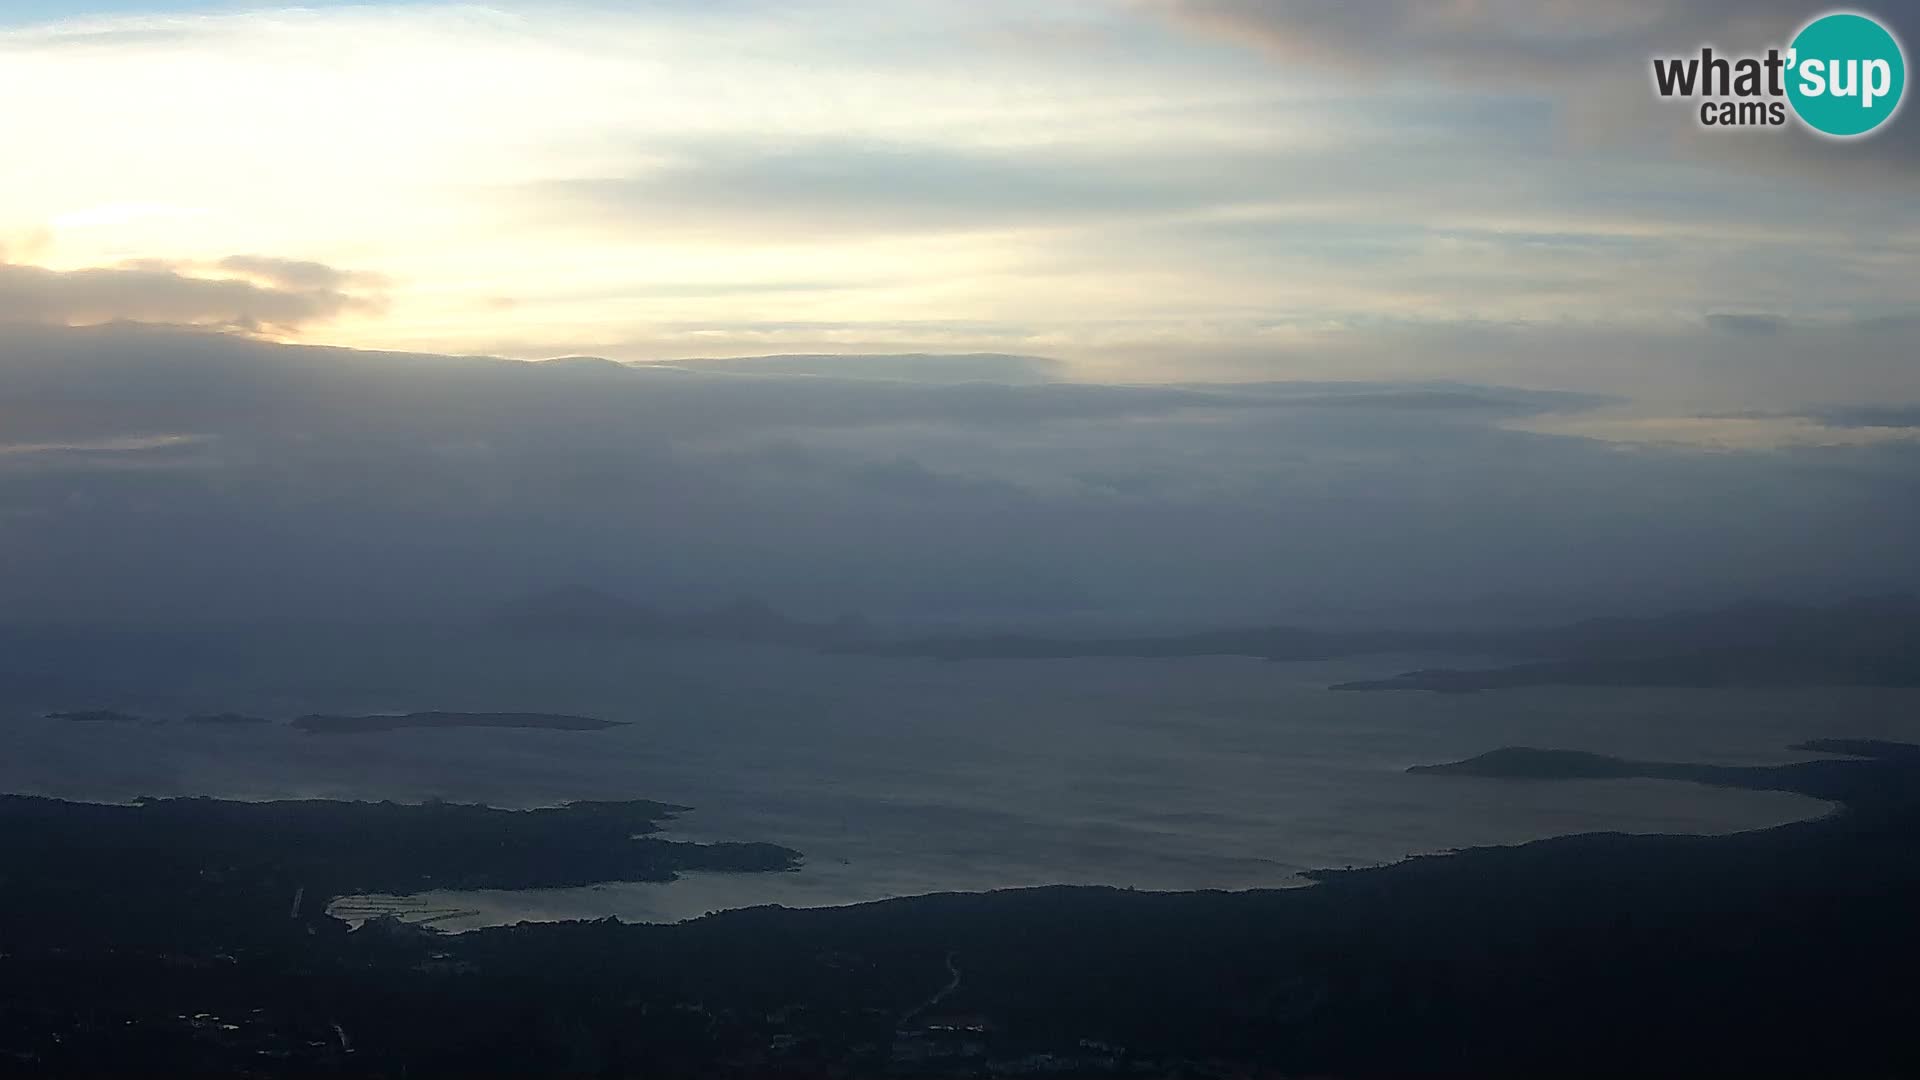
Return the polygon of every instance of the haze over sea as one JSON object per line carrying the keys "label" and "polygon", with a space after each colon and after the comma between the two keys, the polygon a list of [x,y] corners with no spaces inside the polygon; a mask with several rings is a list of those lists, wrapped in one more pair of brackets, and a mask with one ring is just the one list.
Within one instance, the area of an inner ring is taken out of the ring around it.
{"label": "haze over sea", "polygon": [[[1640,758],[1726,763],[1791,761],[1791,742],[1828,735],[1920,740],[1920,690],[1528,689],[1466,695],[1328,692],[1328,684],[1429,665],[1431,658],[1396,656],[1298,664],[1231,658],[950,662],[832,655],[765,647],[522,641],[452,630],[412,631],[199,635],[140,660],[135,636],[93,645],[117,656],[117,681],[84,701],[13,696],[0,707],[0,790],[104,801],[172,795],[464,801],[522,808],[580,799],[652,799],[694,807],[667,827],[668,839],[776,841],[805,853],[805,868],[790,874],[692,875],[675,882],[514,893],[431,893],[412,905],[471,912],[440,925],[455,929],[530,918],[679,919],[751,904],[827,905],[938,891],[1065,883],[1180,890],[1298,885],[1301,870],[1387,862],[1418,853],[1599,830],[1720,833],[1819,816],[1826,805],[1798,796],[1646,780],[1540,783],[1406,776],[1405,766],[1458,759],[1506,744],[1581,749]],[[308,711],[547,710],[627,722],[598,733],[478,728],[317,737],[274,725],[107,724],[45,720],[49,708],[111,707],[157,718],[228,709],[282,721]]]}

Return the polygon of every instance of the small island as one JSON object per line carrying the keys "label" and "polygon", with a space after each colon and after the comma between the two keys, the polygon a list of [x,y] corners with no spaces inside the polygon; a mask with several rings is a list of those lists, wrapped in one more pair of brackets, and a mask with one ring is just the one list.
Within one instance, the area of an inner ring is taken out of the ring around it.
{"label": "small island", "polygon": [[312,734],[360,734],[384,732],[408,728],[530,728],[567,731],[592,731],[624,726],[624,722],[571,715],[530,712],[499,712],[495,713],[428,711],[403,714],[350,715],[308,714],[292,720],[291,727]]}
{"label": "small island", "polygon": [[135,724],[158,723],[163,721],[151,721],[139,716],[106,709],[58,711],[46,714],[46,719],[78,723],[121,724]]}
{"label": "small island", "polygon": [[266,718],[230,712],[190,715],[182,719],[187,724],[232,726],[241,725],[258,725],[270,723]]}
{"label": "small island", "polygon": [[1837,652],[1827,645],[1692,650],[1669,655],[1573,658],[1482,669],[1421,669],[1386,678],[1340,683],[1330,689],[1342,691],[1418,690],[1454,694],[1540,686],[1711,688],[1715,687],[1920,686],[1920,661],[1909,647],[1898,650],[1879,646],[1857,653]]}
{"label": "small island", "polygon": [[1750,790],[1790,792],[1862,809],[1887,804],[1905,806],[1913,800],[1906,789],[1920,760],[1920,748],[1907,744],[1870,739],[1815,739],[1792,745],[1793,750],[1846,756],[1775,765],[1733,766],[1690,763],[1639,761],[1582,751],[1520,747],[1504,747],[1456,762],[1408,767],[1408,774],[1537,781],[1609,779],[1663,779]]}

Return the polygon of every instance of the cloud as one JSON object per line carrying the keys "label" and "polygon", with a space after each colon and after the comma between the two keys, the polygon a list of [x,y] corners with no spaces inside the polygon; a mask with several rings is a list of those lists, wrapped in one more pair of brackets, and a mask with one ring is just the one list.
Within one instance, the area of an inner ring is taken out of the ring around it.
{"label": "cloud", "polygon": [[1782,43],[1801,23],[1827,6],[1807,0],[1554,0],[1548,3],[1387,0],[1361,5],[1308,0],[1147,0],[1148,6],[1200,30],[1271,50],[1299,62],[1401,72],[1430,71],[1487,83],[1526,81],[1564,82],[1570,75],[1640,66],[1658,52],[1685,51],[1705,43],[1763,46]]}
{"label": "cloud", "polygon": [[776,375],[895,380],[938,383],[989,382],[1016,384],[1052,382],[1064,377],[1066,365],[1050,358],[1001,354],[922,354],[896,355],[825,354],[716,358],[694,358],[636,366],[677,367],[703,372],[723,372],[752,375]]}
{"label": "cloud", "polygon": [[339,293],[352,288],[382,287],[387,284],[385,277],[371,273],[341,270],[318,262],[257,255],[235,255],[222,259],[215,265],[217,269],[246,277],[285,290],[304,292]]}
{"label": "cloud", "polygon": [[1716,313],[1707,315],[1706,321],[1711,328],[1728,334],[1755,336],[1772,336],[1786,331],[1790,323],[1782,317],[1760,314]]}
{"label": "cloud", "polygon": [[[943,618],[1088,609],[1159,617],[1396,619],[1419,613],[1471,613],[1491,593],[1530,595],[1560,614],[1915,583],[1907,540],[1920,526],[1920,454],[1884,440],[1733,447],[1709,454],[1647,436],[1626,442],[1513,429],[1522,413],[1558,423],[1598,403],[1588,396],[1465,383],[1324,381],[1158,386],[1032,382],[1017,364],[1001,383],[939,381],[990,374],[981,358],[853,357],[835,374],[754,373],[574,360],[547,363],[285,346],[240,336],[124,325],[75,329],[18,327],[0,342],[0,543],[8,555],[0,605],[18,617],[400,616],[481,611],[518,592],[578,579],[666,604],[705,603],[745,591],[798,611]],[[789,367],[836,368],[817,356]]]}
{"label": "cloud", "polygon": [[1626,445],[1681,447],[1719,451],[1779,451],[1789,448],[1831,448],[1873,446],[1886,443],[1920,442],[1920,434],[1897,424],[1862,424],[1849,421],[1841,414],[1822,413],[1811,415],[1758,412],[1690,416],[1644,415],[1626,411],[1524,421],[1515,428],[1544,434],[1567,435]]}
{"label": "cloud", "polygon": [[[1902,122],[1843,148],[1797,131],[1769,131],[1760,137],[1700,132],[1691,110],[1651,96],[1646,67],[1654,56],[1683,55],[1707,44],[1728,52],[1782,47],[1805,22],[1834,8],[1821,0],[1554,0],[1549,3],[1389,0],[1361,5],[1304,0],[1137,0],[1145,8],[1206,36],[1259,49],[1300,68],[1334,72],[1358,94],[1435,81],[1447,87],[1553,101],[1569,134],[1590,153],[1627,146],[1662,156],[1675,152],[1712,164],[1758,166],[1769,172],[1854,188],[1910,190],[1920,159],[1920,123]],[[1920,39],[1920,3],[1891,0],[1872,10],[1909,43]]]}
{"label": "cloud", "polygon": [[1232,202],[1255,193],[1260,167],[1274,164],[1270,154],[1216,156],[1202,162],[1180,154],[1057,147],[997,151],[930,142],[815,137],[772,140],[740,139],[694,141],[654,148],[652,161],[627,175],[542,181],[524,192],[535,207],[641,233],[671,234],[692,230],[729,234],[850,235],[1063,225],[1138,214],[1159,214]]}
{"label": "cloud", "polygon": [[215,461],[205,453],[209,440],[203,437],[186,435],[135,436],[54,443],[18,443],[0,442],[0,470],[27,470],[55,472],[200,468],[210,466]]}
{"label": "cloud", "polygon": [[[1798,376],[1779,352],[1802,336],[1714,333],[1709,314],[1755,312],[1816,324],[1913,310],[1920,237],[1907,120],[1864,144],[1836,146],[1793,132],[1715,139],[1647,90],[1646,50],[1777,39],[1803,12],[1778,3],[1324,3],[1114,0],[1047,8],[1004,0],[871,7],[845,0],[825,12],[768,5],[362,5],[102,21],[94,31],[167,26],[166,36],[101,34],[85,47],[49,48],[44,33],[0,33],[0,90],[37,107],[6,114],[6,145],[30,150],[35,168],[0,170],[0,231],[17,265],[112,267],[239,282],[263,290],[185,313],[210,326],[295,322],[287,337],[416,352],[593,353],[629,360],[742,353],[1001,353],[1061,357],[1079,374],[1129,381],[1330,376],[1457,378],[1596,389],[1759,391],[1790,382],[1861,400],[1889,392],[1887,348],[1842,341],[1829,369]],[[281,252],[357,268],[374,251],[390,285],[270,257]],[[17,240],[42,222],[56,234],[41,250]],[[333,314],[342,296],[393,303]],[[129,254],[166,254],[168,264],[120,267]]]}
{"label": "cloud", "polygon": [[[1030,422],[1162,415],[1185,409],[1263,408],[1260,399],[1198,388],[1037,383],[1031,377],[1045,362],[903,356],[714,361],[712,371],[689,365],[626,365],[590,358],[535,362],[272,345],[243,337],[133,326],[103,326],[71,331],[14,330],[0,346],[0,428],[22,441],[45,442],[182,432],[259,436],[299,432],[328,437],[378,430],[411,440],[522,442],[550,429],[618,443],[685,438],[725,441],[767,432],[916,423],[1001,426]],[[1014,378],[1004,382],[979,381],[995,369]]]}
{"label": "cloud", "polygon": [[1812,414],[1818,419],[1833,426],[1858,428],[1920,428],[1920,406],[1880,406],[1858,405],[1854,406],[1832,407]]}
{"label": "cloud", "polygon": [[63,271],[29,265],[0,263],[0,322],[51,325],[81,325],[123,321],[220,327],[245,330],[292,331],[351,312],[378,309],[380,297],[345,290],[361,282],[354,276],[319,264],[241,257],[224,261],[219,268],[248,275],[244,278],[199,276],[167,263],[143,262],[121,266]]}

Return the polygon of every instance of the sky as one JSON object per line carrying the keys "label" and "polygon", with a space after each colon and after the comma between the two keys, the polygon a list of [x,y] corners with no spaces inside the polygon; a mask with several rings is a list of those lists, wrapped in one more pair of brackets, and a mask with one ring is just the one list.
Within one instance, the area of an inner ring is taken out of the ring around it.
{"label": "sky", "polygon": [[[1374,5],[1198,0],[637,3],[593,6],[106,4],[13,4],[0,40],[0,94],[35,105],[0,115],[0,138],[21,152],[0,177],[0,232],[13,288],[40,298],[42,318],[78,322],[112,317],[254,326],[282,340],[535,358],[584,352],[624,359],[809,351],[1001,351],[1058,356],[1101,378],[1462,377],[1659,394],[1725,407],[1776,407],[1837,395],[1869,400],[1916,391],[1904,344],[1886,331],[1919,315],[1913,123],[1848,146],[1797,131],[1703,132],[1685,105],[1652,100],[1647,58],[1713,41],[1756,48],[1780,42],[1816,8],[1801,4],[1620,0],[1607,4],[1386,0]],[[271,262],[319,264],[335,274],[290,282],[263,271]],[[1832,357],[1816,378],[1775,357],[1810,348]],[[1719,371],[1708,356],[1734,350],[1768,357],[1745,371]],[[149,278],[90,282],[69,275],[131,269]],[[1880,10],[1897,27],[1912,15],[1905,1]]]}
{"label": "sky", "polygon": [[[851,608],[909,615],[1364,619],[1573,615],[1598,609],[1911,587],[1920,502],[1920,128],[1908,109],[1870,139],[1837,143],[1802,130],[1708,131],[1650,87],[1651,56],[1777,46],[1821,7],[1784,0],[1375,0],[967,0],[558,4],[27,3],[0,13],[0,205],[0,553],[0,608],[38,617],[481,609],[523,590],[582,582],[682,604],[748,591],[812,613]],[[1898,0],[1872,10],[1909,41],[1920,39],[1920,7]]]}

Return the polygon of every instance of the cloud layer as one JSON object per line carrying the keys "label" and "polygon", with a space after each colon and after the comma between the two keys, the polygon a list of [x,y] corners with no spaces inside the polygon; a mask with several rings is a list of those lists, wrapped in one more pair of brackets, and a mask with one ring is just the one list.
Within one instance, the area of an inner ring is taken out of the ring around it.
{"label": "cloud layer", "polygon": [[[1647,57],[1713,40],[1733,48],[1773,44],[1813,10],[1793,3],[1254,3],[1237,0],[1119,0],[1043,6],[996,0],[785,6],[752,0],[718,5],[397,5],[108,19],[0,30],[0,94],[37,105],[0,116],[0,141],[36,164],[0,175],[0,238],[13,253],[17,318],[67,322],[72,311],[274,327],[309,340],[375,347],[536,357],[585,351],[630,360],[759,353],[988,352],[1059,357],[1088,378],[1459,377],[1665,396],[1701,408],[1787,408],[1808,383],[1770,355],[1742,370],[1719,363],[1731,318],[1821,329],[1820,394],[1832,399],[1920,396],[1910,371],[1892,379],[1878,339],[1841,330],[1920,311],[1915,124],[1842,148],[1794,131],[1707,134],[1647,89]],[[184,281],[118,277],[142,259],[164,259]],[[1806,335],[1742,336],[1778,350]],[[357,267],[386,279],[346,278],[325,267]],[[84,277],[41,280],[26,265]]]}
{"label": "cloud layer", "polygon": [[0,263],[0,323],[32,323],[60,326],[126,321],[282,332],[292,332],[355,311],[378,310],[380,297],[356,290],[370,281],[320,264],[236,255],[210,269],[223,276],[205,276],[180,267],[153,263],[63,271],[28,265]]}
{"label": "cloud layer", "polygon": [[808,357],[736,362],[726,370],[629,366],[585,358],[545,363],[288,347],[240,337],[124,326],[13,331],[0,340],[0,547],[9,558],[0,601],[13,618],[395,617],[480,611],[521,592],[580,581],[670,604],[708,603],[745,592],[815,615],[847,610],[916,621],[1076,618],[1114,623],[1260,619],[1348,622],[1554,617],[1758,596],[1817,596],[1916,585],[1909,541],[1920,527],[1920,442],[1847,427],[1865,414],[1837,415],[1829,439],[1734,449],[1668,443],[1669,430],[1615,422],[1604,440],[1554,431],[1619,405],[1587,396],[1445,383],[1286,382],[1136,386],[1047,382],[1045,367],[999,358],[896,357],[873,378]]}
{"label": "cloud layer", "polygon": [[[22,618],[408,614],[479,610],[521,591],[581,580],[671,605],[749,592],[814,614],[852,608],[901,618],[1290,619],[1337,621],[1569,616],[1596,610],[1911,586],[1920,501],[1914,350],[1920,307],[1920,129],[1909,114],[1870,142],[1837,146],[1794,131],[1706,133],[1646,85],[1652,53],[1776,44],[1813,9],[1779,0],[1327,4],[1236,0],[941,0],[899,5],[738,3],[332,5],[21,25],[0,31],[0,98],[34,103],[0,115],[0,515],[0,609]],[[1915,41],[1907,2],[1883,10]]]}

